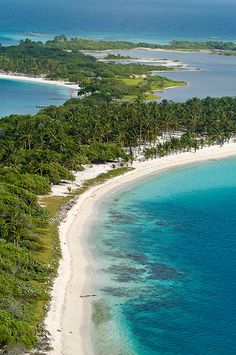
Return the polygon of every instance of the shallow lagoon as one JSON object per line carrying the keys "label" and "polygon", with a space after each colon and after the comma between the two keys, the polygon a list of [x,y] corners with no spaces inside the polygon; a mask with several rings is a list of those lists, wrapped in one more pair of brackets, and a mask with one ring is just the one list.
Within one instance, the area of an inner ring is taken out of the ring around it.
{"label": "shallow lagoon", "polygon": [[213,97],[230,96],[236,96],[236,84],[235,80],[236,76],[236,56],[226,56],[213,54],[203,53],[176,52],[164,51],[136,50],[132,50],[128,51],[110,51],[113,53],[117,53],[135,58],[145,58],[178,60],[189,66],[189,70],[185,71],[159,73],[158,75],[166,76],[175,80],[185,80],[189,85],[188,87],[176,88],[160,92],[162,99],[175,100],[173,101],[183,102],[192,97],[203,98],[209,96]]}
{"label": "shallow lagoon", "polygon": [[236,222],[235,218],[236,200],[236,159],[225,159],[176,169],[145,180],[121,191],[106,199],[99,210],[98,220],[91,233],[90,240],[93,255],[96,261],[96,271],[97,297],[94,305],[100,317],[94,317],[94,336],[97,354],[108,354],[112,342],[113,354],[168,355],[210,354],[219,355],[236,353],[235,322],[236,301],[235,296],[236,261],[235,257],[236,247]]}

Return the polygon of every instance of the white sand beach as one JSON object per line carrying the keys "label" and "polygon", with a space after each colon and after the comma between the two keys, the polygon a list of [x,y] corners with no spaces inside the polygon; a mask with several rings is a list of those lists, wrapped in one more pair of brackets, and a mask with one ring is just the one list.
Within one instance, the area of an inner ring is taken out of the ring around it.
{"label": "white sand beach", "polygon": [[[132,54],[130,58],[128,58],[124,59],[125,62],[136,63],[143,63],[141,64],[150,63],[154,63],[157,65],[165,66],[170,67],[177,68],[179,67],[184,69],[188,69],[188,65],[183,63],[182,61],[170,59],[166,59],[153,57],[154,58],[144,57],[132,57]],[[112,59],[106,58],[108,54],[113,54],[117,55],[121,52],[128,52],[133,50],[115,50],[110,49],[112,50],[91,51],[93,50],[82,50],[82,52],[86,55],[90,55],[95,57],[98,61],[105,62],[116,61],[116,59]],[[139,47],[141,48],[134,48],[134,50],[144,50],[158,52],[158,51],[163,52],[161,51],[165,52],[165,50],[157,49],[143,48]],[[173,52],[169,50],[168,50],[169,52]],[[176,51],[172,51],[175,52],[179,53]]]}
{"label": "white sand beach", "polygon": [[204,53],[211,53],[211,51],[209,50],[195,50],[179,49],[157,48],[139,47],[134,48],[137,50],[144,50],[156,52],[162,52],[179,53],[184,53],[188,54],[201,52]]}
{"label": "white sand beach", "polygon": [[87,243],[87,236],[94,217],[98,215],[99,205],[102,200],[112,194],[119,189],[123,188],[136,181],[161,172],[168,169],[172,169],[187,164],[193,164],[204,161],[236,156],[236,143],[231,142],[222,147],[218,146],[206,147],[200,150],[195,153],[191,152],[182,153],[144,162],[135,162],[133,166],[134,170],[108,181],[101,185],[93,187],[88,190],[79,197],[77,202],[69,212],[65,220],[61,224],[59,228],[62,256],[57,277],[52,292],[52,297],[51,306],[45,322],[46,328],[51,334],[52,338],[51,345],[53,349],[48,353],[58,355],[87,355],[94,354],[91,342],[91,306],[93,297],[82,297],[94,294],[92,279],[96,277],[91,266],[92,260]]}
{"label": "white sand beach", "polygon": [[80,88],[78,84],[75,84],[63,81],[55,80],[50,80],[43,77],[31,77],[23,75],[14,74],[14,73],[9,74],[3,73],[0,72],[0,80],[2,79],[24,81],[35,83],[47,84],[61,86],[69,88],[73,90],[77,90],[77,92]]}
{"label": "white sand beach", "polygon": [[[178,69],[179,68],[184,69],[188,69],[188,66],[182,62],[168,59],[164,59],[148,58],[132,58],[128,59],[125,59],[125,62],[128,63],[135,63],[148,64],[157,65],[161,66],[174,68]],[[106,58],[98,59],[98,61],[105,62],[113,62],[117,60],[115,59],[108,59],[105,57]],[[162,72],[164,71],[160,71],[158,72]]]}

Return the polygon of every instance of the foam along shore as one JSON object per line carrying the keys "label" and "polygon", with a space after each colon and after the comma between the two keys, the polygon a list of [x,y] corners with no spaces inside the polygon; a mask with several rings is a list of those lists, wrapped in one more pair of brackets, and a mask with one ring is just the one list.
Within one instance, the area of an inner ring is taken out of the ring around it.
{"label": "foam along shore", "polygon": [[35,83],[45,84],[61,86],[69,88],[73,90],[74,91],[78,91],[80,88],[78,84],[76,84],[64,81],[54,80],[50,80],[43,77],[32,77],[24,75],[20,75],[12,73],[7,74],[5,73],[0,73],[0,80],[3,79],[18,81],[23,81]]}
{"label": "foam along shore", "polygon": [[182,166],[186,164],[192,164],[209,160],[236,156],[236,143],[231,142],[221,147],[219,146],[206,147],[194,153],[190,152],[182,153],[148,161],[142,162],[135,162],[132,166],[136,169],[115,178],[100,185],[92,187],[81,195],[74,206],[68,213],[66,219],[60,224],[59,229],[60,240],[62,252],[62,257],[58,272],[58,276],[55,280],[52,292],[52,299],[49,312],[45,321],[46,328],[51,334],[51,345],[53,349],[48,354],[63,355],[89,355],[95,353],[92,346],[91,331],[91,310],[92,300],[96,297],[83,297],[94,294],[94,286],[96,283],[96,273],[93,269],[95,261],[93,260],[88,247],[87,238],[90,228],[99,213],[99,204],[106,198],[110,196],[119,189],[124,188],[138,180],[160,173],[166,170]]}

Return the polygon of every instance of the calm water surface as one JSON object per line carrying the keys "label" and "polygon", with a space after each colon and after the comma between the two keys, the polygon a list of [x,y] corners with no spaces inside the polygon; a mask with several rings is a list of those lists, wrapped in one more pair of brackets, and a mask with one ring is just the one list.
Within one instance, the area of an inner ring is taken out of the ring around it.
{"label": "calm water surface", "polygon": [[235,217],[236,205],[236,159],[215,161],[175,170],[148,179],[109,197],[99,209],[99,219],[93,229],[90,238],[93,255],[97,263],[96,267],[97,299],[93,301],[94,309],[93,319],[95,344],[98,354],[108,354],[112,344],[112,354],[136,354],[145,355],[168,354],[188,355],[206,354],[223,355],[236,353],[236,301],[235,297],[236,291],[236,221]]}
{"label": "calm water surface", "polygon": [[72,94],[70,90],[66,88],[54,85],[37,83],[32,83],[24,81],[10,80],[0,79],[0,117],[6,116],[14,113],[21,114],[32,114],[38,112],[39,108],[36,106],[41,106],[58,105],[63,104]]}
{"label": "calm water surface", "polygon": [[[173,101],[183,102],[192,97],[203,98],[209,96],[213,97],[230,96],[236,96],[236,56],[223,56],[214,54],[200,53],[183,53],[163,51],[135,50],[129,51],[113,51],[114,53],[118,53],[135,58],[164,59],[178,60],[190,66],[194,71],[181,71],[173,73],[170,72],[166,73],[158,73],[158,75],[166,76],[175,80],[185,80],[190,85],[187,87],[179,88],[163,91],[165,92],[160,92],[162,99],[175,100]],[[151,63],[148,64],[155,64],[155,62]]]}

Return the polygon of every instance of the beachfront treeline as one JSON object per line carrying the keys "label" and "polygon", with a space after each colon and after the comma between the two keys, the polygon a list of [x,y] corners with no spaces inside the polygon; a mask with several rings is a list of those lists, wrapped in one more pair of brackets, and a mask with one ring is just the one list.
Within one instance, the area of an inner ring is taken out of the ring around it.
{"label": "beachfront treeline", "polygon": [[183,104],[165,101],[160,103],[136,101],[132,103],[124,102],[110,102],[92,97],[83,100],[72,99],[59,107],[51,106],[34,115],[13,115],[0,120],[0,270],[0,348],[5,349],[17,348],[23,349],[35,346],[40,329],[39,325],[44,315],[44,306],[48,299],[48,289],[47,285],[56,269],[57,251],[55,247],[55,225],[49,222],[49,214],[39,205],[37,196],[50,193],[50,183],[58,183],[63,179],[73,180],[72,170],[81,170],[84,164],[95,164],[118,161],[123,164],[134,159],[134,152],[141,147],[146,158],[162,157],[173,152],[177,153],[184,150],[196,150],[207,144],[220,144],[236,135],[236,98],[220,98],[192,99]]}
{"label": "beachfront treeline", "polygon": [[[159,104],[155,102],[146,103],[139,101],[133,103],[123,102],[102,103],[90,97],[84,100],[71,99],[61,107],[51,106],[42,110],[37,115],[14,115],[0,120],[0,163],[2,167],[7,167],[16,169],[22,173],[38,174],[42,177],[46,177],[50,183],[59,183],[61,179],[74,179],[71,171],[81,168],[83,164],[113,161],[119,157],[126,160],[132,157],[132,150],[143,142],[148,146],[154,145],[159,137],[169,135],[169,139],[176,132],[181,132],[182,139],[177,143],[179,144],[188,138],[212,144],[229,139],[236,134],[236,98],[225,97],[221,98],[192,99],[184,103],[176,103],[164,100]],[[123,148],[129,148],[130,156],[125,153]]]}

